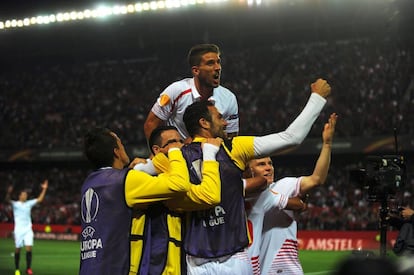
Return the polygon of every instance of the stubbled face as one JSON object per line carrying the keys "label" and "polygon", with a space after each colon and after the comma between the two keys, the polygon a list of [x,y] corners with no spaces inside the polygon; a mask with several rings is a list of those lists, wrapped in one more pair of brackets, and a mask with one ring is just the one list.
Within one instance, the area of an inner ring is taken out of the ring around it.
{"label": "stubbled face", "polygon": [[211,52],[205,54],[202,56],[200,64],[197,66],[195,71],[201,85],[207,87],[211,88],[215,88],[220,85],[221,67],[221,62],[220,55],[216,53]]}
{"label": "stubbled face", "polygon": [[274,181],[274,168],[273,163],[270,157],[264,157],[266,158],[262,158],[251,160],[249,164],[252,176],[264,176],[267,180],[268,185]]}
{"label": "stubbled face", "polygon": [[209,110],[212,120],[210,124],[210,133],[212,137],[219,137],[225,139],[226,139],[226,134],[225,130],[227,125],[227,121],[223,118],[222,114],[220,113],[219,112],[215,106],[208,106]]}
{"label": "stubbled face", "polygon": [[178,142],[179,143],[183,144],[183,141],[178,131],[176,130],[170,129],[172,130],[166,130],[162,132],[160,136],[161,138],[160,146],[156,145],[153,146],[153,149],[156,154],[160,152],[167,154],[170,147],[169,145],[173,145],[176,146]]}
{"label": "stubbled face", "polygon": [[19,195],[19,201],[25,202],[27,200],[28,194],[26,191],[22,191]]}
{"label": "stubbled face", "polygon": [[118,148],[119,157],[123,165],[127,165],[131,162],[130,161],[129,157],[121,140],[116,134],[112,132],[111,134],[115,137],[117,142]]}

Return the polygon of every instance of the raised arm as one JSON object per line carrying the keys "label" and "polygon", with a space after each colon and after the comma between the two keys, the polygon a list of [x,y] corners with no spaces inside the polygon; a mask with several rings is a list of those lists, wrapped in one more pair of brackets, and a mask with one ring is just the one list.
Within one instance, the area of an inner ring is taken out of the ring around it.
{"label": "raised arm", "polygon": [[305,107],[299,115],[289,126],[285,131],[280,132],[260,137],[255,137],[254,142],[254,152],[256,157],[273,155],[279,150],[302,143],[309,132],[313,124],[319,115],[326,102],[326,97],[330,94],[331,88],[327,81],[319,78],[317,81],[311,84],[312,93]]}
{"label": "raised arm", "polygon": [[322,137],[322,146],[320,154],[317,161],[312,175],[308,176],[302,178],[300,189],[300,193],[304,194],[314,187],[325,183],[330,165],[331,159],[331,152],[332,142],[335,130],[337,120],[337,116],[334,112],[330,117],[328,121],[324,126]]}
{"label": "raised arm", "polygon": [[46,181],[45,179],[41,185],[42,190],[38,197],[37,198],[37,203],[41,203],[43,200],[45,196],[48,186],[48,181],[46,178]]}
{"label": "raised arm", "polygon": [[6,203],[10,203],[11,201],[11,195],[13,191],[13,187],[11,184],[7,189],[6,195],[5,197],[5,201]]}

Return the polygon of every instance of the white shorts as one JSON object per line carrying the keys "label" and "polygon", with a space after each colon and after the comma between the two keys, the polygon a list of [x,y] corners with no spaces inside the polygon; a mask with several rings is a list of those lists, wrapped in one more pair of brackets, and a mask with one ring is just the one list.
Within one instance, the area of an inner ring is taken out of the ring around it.
{"label": "white shorts", "polygon": [[193,256],[187,255],[186,259],[187,263],[187,274],[190,275],[253,275],[253,270],[246,250],[245,250],[229,256],[226,256],[218,258],[208,259],[202,258],[198,258]]}
{"label": "white shorts", "polygon": [[34,239],[34,235],[33,230],[26,230],[24,231],[20,231],[14,232],[15,246],[17,248],[21,248],[25,246],[33,246]]}

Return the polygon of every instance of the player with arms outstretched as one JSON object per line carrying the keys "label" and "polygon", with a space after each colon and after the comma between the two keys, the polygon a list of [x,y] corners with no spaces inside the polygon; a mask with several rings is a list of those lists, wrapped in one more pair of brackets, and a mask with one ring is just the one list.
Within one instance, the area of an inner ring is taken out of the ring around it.
{"label": "player with arms outstretched", "polygon": [[34,234],[32,228],[31,209],[38,203],[42,202],[45,196],[48,186],[48,180],[44,180],[41,186],[42,190],[40,194],[37,198],[28,200],[28,191],[22,190],[19,194],[18,201],[11,200],[11,194],[13,190],[13,186],[9,186],[6,196],[6,202],[11,203],[13,209],[14,223],[15,255],[14,253],[15,265],[15,275],[20,275],[19,265],[20,261],[20,251],[23,246],[25,246],[26,254],[26,274],[32,275],[33,273],[31,268],[32,258],[32,248],[34,241]]}

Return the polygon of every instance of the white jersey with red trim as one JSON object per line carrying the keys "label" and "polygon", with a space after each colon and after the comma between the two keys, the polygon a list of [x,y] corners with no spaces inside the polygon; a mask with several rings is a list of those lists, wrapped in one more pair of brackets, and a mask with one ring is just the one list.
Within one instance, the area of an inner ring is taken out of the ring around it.
{"label": "white jersey with red trim", "polygon": [[268,187],[257,196],[253,198],[247,198],[245,204],[246,212],[248,216],[248,223],[251,240],[248,250],[249,257],[251,260],[254,275],[260,275],[260,263],[259,259],[263,225],[264,221],[264,216],[265,212],[269,211],[274,208],[278,209],[282,209],[286,207],[288,199],[288,196],[283,194],[284,193],[276,192]]}
{"label": "white jersey with red trim", "polygon": [[[183,140],[189,136],[183,121],[183,117],[185,109],[194,102],[200,100],[201,97],[195,86],[194,78],[186,78],[171,84],[161,93],[151,110],[157,117],[171,125],[176,126]],[[219,86],[213,90],[213,95],[208,99],[214,103],[218,110],[223,116],[223,118],[227,121],[226,132],[230,133],[239,132],[239,125],[238,106],[236,96],[228,89],[222,86]]]}
{"label": "white jersey with red trim", "polygon": [[[264,218],[262,237],[262,243],[260,249],[261,274],[275,274],[279,275],[283,274],[298,275],[303,274],[303,270],[300,263],[298,256],[297,227],[297,223],[294,216],[294,212],[290,210],[280,210],[276,208],[273,208],[265,213]],[[273,191],[286,194],[290,197],[294,197],[298,195],[300,190],[300,184],[301,178],[288,177],[280,180],[272,184],[270,187]]]}

